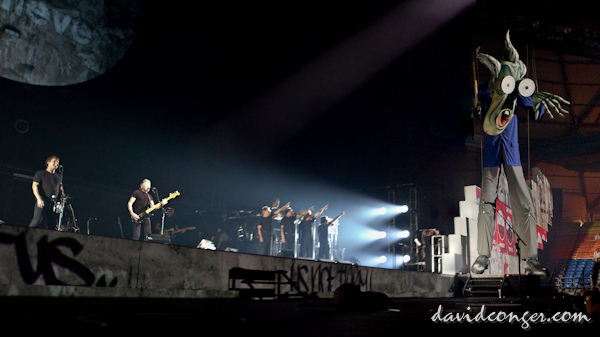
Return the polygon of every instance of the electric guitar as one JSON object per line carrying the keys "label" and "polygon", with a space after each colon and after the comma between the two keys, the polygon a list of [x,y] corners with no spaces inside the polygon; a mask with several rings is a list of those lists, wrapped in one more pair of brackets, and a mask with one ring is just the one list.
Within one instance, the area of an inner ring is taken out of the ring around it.
{"label": "electric guitar", "polygon": [[183,233],[187,231],[188,230],[194,230],[197,228],[195,227],[188,227],[184,228],[176,230],[172,228],[165,230],[165,232],[168,232],[170,234]]}
{"label": "electric guitar", "polygon": [[52,196],[53,206],[53,212],[57,213],[58,214],[62,214],[64,211],[67,201],[71,197],[63,193],[60,197],[58,197],[54,195]]}
{"label": "electric guitar", "polygon": [[62,231],[65,229],[62,226],[62,222],[65,208],[70,205],[66,202],[70,197],[62,192],[62,195],[59,197],[52,195],[53,207],[53,212],[58,214],[58,222],[55,230]]}
{"label": "electric guitar", "polygon": [[138,220],[132,219],[133,221],[137,223],[141,223],[145,218],[149,217],[152,212],[163,207],[165,203],[164,202],[164,201],[168,201],[180,195],[179,191],[174,191],[176,192],[170,193],[169,197],[166,198],[162,200],[157,204],[145,210],[145,211],[138,214],[139,218]]}

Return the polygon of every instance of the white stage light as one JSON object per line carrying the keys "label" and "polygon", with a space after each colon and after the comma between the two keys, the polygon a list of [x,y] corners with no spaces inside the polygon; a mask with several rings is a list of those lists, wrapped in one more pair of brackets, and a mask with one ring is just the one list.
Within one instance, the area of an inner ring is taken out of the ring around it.
{"label": "white stage light", "polygon": [[395,213],[399,213],[397,214],[404,213],[408,212],[409,209],[407,205],[399,205],[401,206],[396,206],[392,208],[392,211]]}
{"label": "white stage light", "polygon": [[366,236],[371,239],[382,239],[386,237],[387,235],[387,233],[383,231],[371,231],[367,233]]}
{"label": "white stage light", "polygon": [[386,262],[387,261],[387,257],[385,256],[381,256],[376,259],[377,262],[382,264]]}
{"label": "white stage light", "polygon": [[377,209],[376,208],[375,213],[377,215],[383,215],[387,213],[387,209],[385,207],[381,207]]}
{"label": "white stage light", "polygon": [[396,262],[399,266],[400,265],[410,262],[411,258],[410,259],[410,255],[399,255],[397,256],[396,257]]}
{"label": "white stage light", "polygon": [[411,233],[407,230],[402,230],[404,231],[399,231],[397,235],[398,235],[399,238],[407,238],[410,234]]}

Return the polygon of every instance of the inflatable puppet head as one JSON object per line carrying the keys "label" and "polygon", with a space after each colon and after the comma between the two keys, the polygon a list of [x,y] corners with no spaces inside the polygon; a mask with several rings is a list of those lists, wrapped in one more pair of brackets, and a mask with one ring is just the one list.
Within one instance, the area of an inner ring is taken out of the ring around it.
{"label": "inflatable puppet head", "polygon": [[525,77],[527,70],[526,66],[519,58],[519,54],[510,41],[509,31],[507,32],[505,42],[505,56],[499,61],[490,55],[479,53],[479,47],[476,52],[477,59],[485,65],[491,72],[491,78],[489,84],[489,89],[491,96],[491,102],[483,123],[483,129],[485,133],[494,136],[501,134],[506,128],[513,117],[518,95],[526,98],[531,97],[532,107],[537,121],[545,112],[553,119],[552,109],[561,116],[569,112],[561,107],[561,104],[570,105],[568,101],[559,96],[546,92],[536,91],[536,86],[533,80]]}
{"label": "inflatable puppet head", "polygon": [[516,103],[517,95],[520,94],[525,97],[532,96],[535,92],[535,83],[530,79],[525,77],[527,70],[526,66],[519,58],[519,54],[510,41],[509,32],[506,35],[505,45],[506,49],[504,58],[500,61],[487,54],[479,53],[479,47],[477,50],[477,59],[485,65],[491,71],[491,78],[489,84],[490,93],[492,96],[491,104],[484,119],[483,128],[486,133],[490,135],[497,135],[503,132],[514,115]]}

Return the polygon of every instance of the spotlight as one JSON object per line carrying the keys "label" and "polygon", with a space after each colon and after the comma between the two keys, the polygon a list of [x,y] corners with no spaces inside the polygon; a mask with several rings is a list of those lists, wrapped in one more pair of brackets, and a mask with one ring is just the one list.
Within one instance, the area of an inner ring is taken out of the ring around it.
{"label": "spotlight", "polygon": [[198,244],[197,248],[209,250],[216,250],[216,247],[213,242],[205,239],[202,239],[200,243]]}
{"label": "spotlight", "polygon": [[404,231],[399,231],[397,235],[400,238],[405,238],[409,237],[410,233],[408,230],[402,230]]}
{"label": "spotlight", "polygon": [[411,258],[410,255],[401,255],[396,257],[396,263],[400,265],[410,262]]}
{"label": "spotlight", "polygon": [[366,236],[371,239],[382,239],[386,237],[387,235],[387,233],[383,231],[371,231],[367,233]]}
{"label": "spotlight", "polygon": [[421,241],[417,238],[414,239],[415,244],[419,247],[423,246],[422,245]]}
{"label": "spotlight", "polygon": [[385,263],[387,261],[387,257],[385,256],[381,256],[377,258],[376,261],[377,262],[381,264]]}
{"label": "spotlight", "polygon": [[383,215],[387,213],[387,209],[385,207],[381,207],[377,209],[376,208],[375,213],[377,215]]}
{"label": "spotlight", "polygon": [[408,212],[409,208],[405,205],[395,205],[393,206],[385,207],[385,206],[377,208],[373,211],[373,214],[378,215],[382,215],[389,214],[396,215]]}
{"label": "spotlight", "polygon": [[409,209],[407,205],[399,205],[401,206],[396,206],[392,208],[392,212],[397,213],[399,214],[408,212]]}

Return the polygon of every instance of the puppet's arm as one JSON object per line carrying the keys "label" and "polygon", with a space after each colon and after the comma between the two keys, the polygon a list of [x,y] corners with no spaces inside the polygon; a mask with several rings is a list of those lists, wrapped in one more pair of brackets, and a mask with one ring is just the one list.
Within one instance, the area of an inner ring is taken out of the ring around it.
{"label": "puppet's arm", "polygon": [[543,113],[545,108],[551,118],[555,118],[554,117],[551,110],[553,110],[557,113],[562,117],[564,117],[564,114],[568,114],[569,112],[561,107],[561,103],[565,105],[570,105],[570,102],[559,96],[546,92],[535,92],[532,97],[533,103],[533,107],[535,111],[535,120],[539,119]]}

